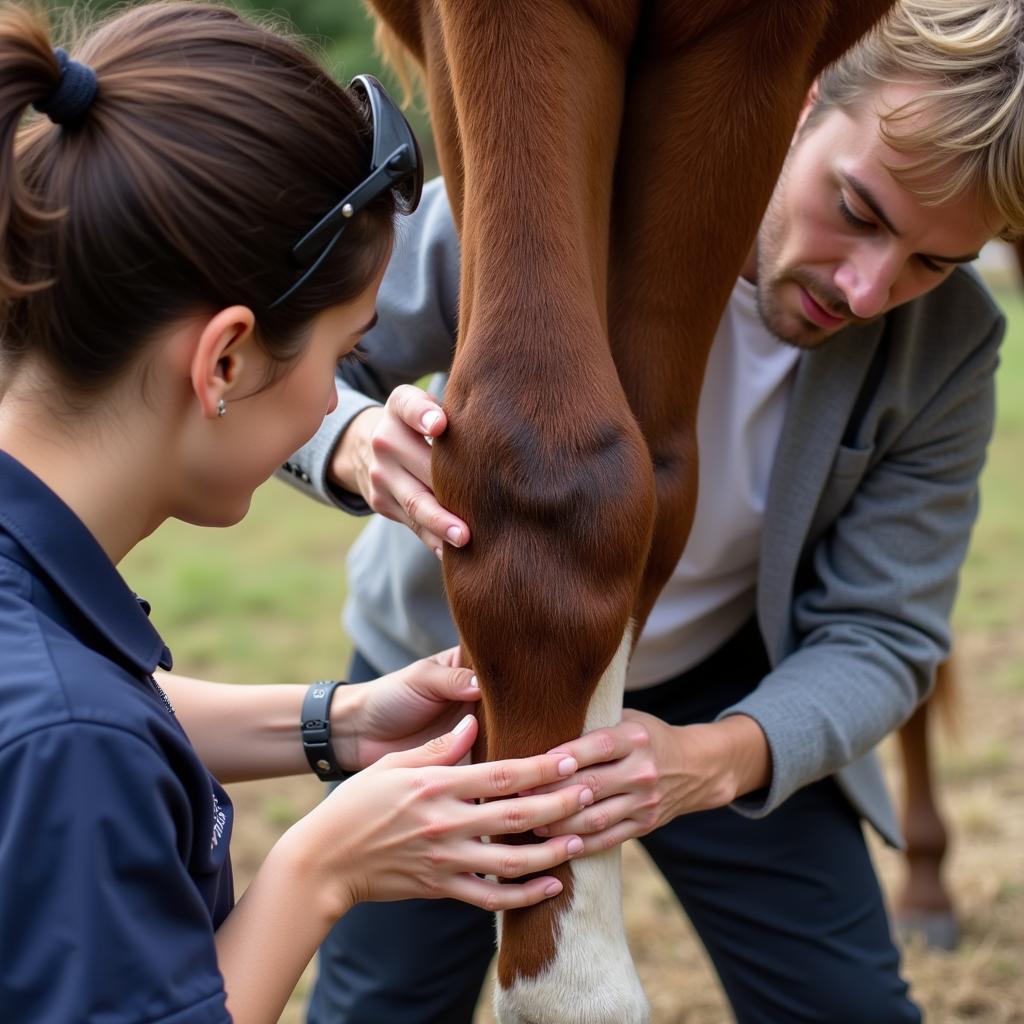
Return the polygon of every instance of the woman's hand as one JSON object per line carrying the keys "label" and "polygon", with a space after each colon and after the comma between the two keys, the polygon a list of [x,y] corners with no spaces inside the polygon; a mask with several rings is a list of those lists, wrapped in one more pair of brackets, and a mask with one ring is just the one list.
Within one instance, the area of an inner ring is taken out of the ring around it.
{"label": "woman's hand", "polygon": [[583,836],[587,854],[609,849],[628,839],[643,836],[680,815],[724,806],[741,796],[769,783],[772,764],[767,741],[759,725],[750,717],[738,713],[713,723],[674,726],[641,711],[625,710],[620,724],[586,733],[578,739],[558,746],[553,752],[573,757],[581,765],[577,776],[539,791],[552,792],[560,785],[582,783],[594,793],[595,802],[586,809],[552,825],[534,830],[540,835],[578,834]]}
{"label": "woman's hand", "polygon": [[460,548],[469,540],[469,528],[463,521],[441,507],[434,495],[431,480],[431,441],[446,429],[447,421],[443,409],[428,393],[412,385],[401,385],[392,392],[385,406],[366,409],[353,419],[339,443],[332,461],[331,476],[349,490],[356,489],[374,511],[410,527],[425,544],[440,557],[444,542]]}
{"label": "woman's hand", "polygon": [[522,790],[540,788],[574,773],[578,762],[563,754],[546,754],[524,759],[455,766],[471,747],[477,732],[476,719],[467,715],[452,731],[413,750],[390,754],[342,785],[290,830],[281,842],[303,849],[302,858],[337,917],[356,901],[452,897],[494,911],[532,905],[561,891],[561,882],[548,875],[517,884],[503,884],[475,876],[482,873],[508,879],[543,872],[573,856],[584,847],[577,836],[563,835],[540,844],[512,845],[482,842],[480,836],[525,832],[568,817],[587,804],[593,795],[583,785],[570,785],[555,792],[525,797],[517,796]]}
{"label": "woman's hand", "polygon": [[450,729],[471,710],[473,703],[480,699],[480,690],[472,670],[461,666],[461,649],[455,647],[366,683],[353,684],[338,692],[332,705],[332,736],[339,763],[349,770],[363,769],[387,754],[418,746]]}

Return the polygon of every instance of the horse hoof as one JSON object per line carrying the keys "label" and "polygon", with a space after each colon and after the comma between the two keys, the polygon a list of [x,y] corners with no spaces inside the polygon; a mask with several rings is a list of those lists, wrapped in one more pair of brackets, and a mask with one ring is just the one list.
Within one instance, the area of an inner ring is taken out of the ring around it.
{"label": "horse hoof", "polygon": [[894,919],[897,934],[905,943],[922,937],[928,948],[941,951],[952,952],[957,948],[960,937],[960,928],[953,913],[908,913],[899,915]]}

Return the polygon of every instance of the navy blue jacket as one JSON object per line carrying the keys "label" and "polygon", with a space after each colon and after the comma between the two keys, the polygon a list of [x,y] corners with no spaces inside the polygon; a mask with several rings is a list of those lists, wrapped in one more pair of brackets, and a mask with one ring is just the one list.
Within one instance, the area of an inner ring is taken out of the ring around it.
{"label": "navy blue jacket", "polygon": [[153,1022],[164,1024],[223,1024],[229,1020],[213,935],[233,905],[229,844],[232,816],[230,801],[200,761],[151,674],[158,665],[169,669],[172,657],[148,619],[148,607],[137,599],[86,527],[52,491],[10,456],[0,451],[0,1019],[26,1024]]}

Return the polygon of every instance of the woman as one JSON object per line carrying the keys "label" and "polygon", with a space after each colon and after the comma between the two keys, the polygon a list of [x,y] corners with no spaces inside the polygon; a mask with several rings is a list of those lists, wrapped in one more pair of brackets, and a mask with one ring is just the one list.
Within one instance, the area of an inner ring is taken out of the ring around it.
{"label": "woman", "polygon": [[[0,716],[0,996],[4,1018],[19,1021],[275,1021],[301,972],[331,925],[357,901],[448,895],[494,909],[526,906],[560,891],[550,875],[506,886],[474,876],[540,874],[582,848],[577,836],[516,848],[482,843],[479,838],[561,820],[593,798],[585,788],[479,805],[476,800],[519,793],[572,774],[577,764],[562,754],[479,766],[457,766],[476,738],[473,679],[451,652],[359,687],[233,687],[152,675],[172,659],[114,565],[167,517],[222,527],[243,518],[254,489],[309,436],[336,401],[332,370],[373,322],[376,291],[391,247],[393,215],[418,201],[418,152],[404,120],[374,79],[341,90],[297,45],[218,7],[170,2],[130,9],[94,29],[72,58],[52,46],[40,17],[17,7],[0,8]],[[228,854],[232,808],[218,781],[302,772],[307,760],[323,779],[366,768],[282,836],[235,907]]]}

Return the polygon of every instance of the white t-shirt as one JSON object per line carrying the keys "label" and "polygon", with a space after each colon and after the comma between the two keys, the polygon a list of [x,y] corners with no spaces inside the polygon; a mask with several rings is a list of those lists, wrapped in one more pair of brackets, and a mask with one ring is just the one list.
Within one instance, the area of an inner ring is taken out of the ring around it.
{"label": "white t-shirt", "polygon": [[700,457],[698,499],[693,527],[685,551],[654,607],[635,650],[627,676],[626,689],[639,689],[662,682],[699,663],[724,643],[753,613],[762,522],[773,463],[800,354],[799,349],[783,343],[766,329],[758,313],[755,286],[739,278],[712,344],[698,412],[697,432]]}

